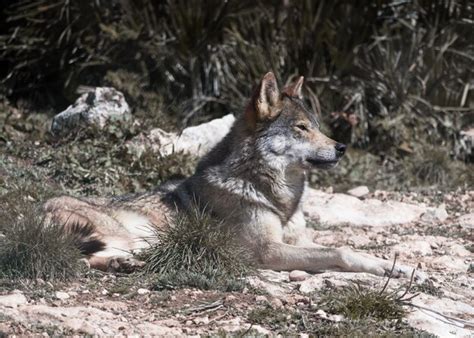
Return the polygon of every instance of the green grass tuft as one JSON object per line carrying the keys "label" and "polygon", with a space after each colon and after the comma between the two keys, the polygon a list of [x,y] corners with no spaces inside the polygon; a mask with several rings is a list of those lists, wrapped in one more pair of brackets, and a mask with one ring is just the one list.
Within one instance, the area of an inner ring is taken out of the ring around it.
{"label": "green grass tuft", "polygon": [[74,239],[63,234],[61,226],[47,223],[39,208],[32,205],[25,204],[20,209],[19,213],[9,210],[3,210],[0,222],[0,278],[24,279],[67,280],[78,275],[81,269],[81,265],[79,261],[81,254],[74,244]]}
{"label": "green grass tuft", "polygon": [[357,283],[352,283],[350,285],[328,292],[321,297],[321,305],[324,310],[331,313],[343,315],[345,317],[352,320],[370,319],[383,320],[400,320],[405,316],[406,312],[401,302],[397,299],[395,294],[371,288],[364,287]]}
{"label": "green grass tuft", "polygon": [[178,213],[165,229],[156,230],[158,244],[152,245],[146,254],[147,265],[146,271],[157,273],[157,279],[154,287],[160,289],[187,286],[205,289],[216,289],[228,291],[240,290],[244,287],[243,277],[253,271],[250,257],[244,249],[236,244],[234,232],[223,227],[223,223],[214,219],[204,210],[200,210],[195,206],[187,213]]}

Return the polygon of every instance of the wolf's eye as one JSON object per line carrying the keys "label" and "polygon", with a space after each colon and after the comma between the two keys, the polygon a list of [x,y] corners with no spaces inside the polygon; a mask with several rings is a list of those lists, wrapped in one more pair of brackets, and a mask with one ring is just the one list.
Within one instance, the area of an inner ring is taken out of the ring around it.
{"label": "wolf's eye", "polygon": [[296,125],[297,128],[302,131],[306,131],[304,132],[308,131],[308,129],[306,125],[304,124],[300,124]]}

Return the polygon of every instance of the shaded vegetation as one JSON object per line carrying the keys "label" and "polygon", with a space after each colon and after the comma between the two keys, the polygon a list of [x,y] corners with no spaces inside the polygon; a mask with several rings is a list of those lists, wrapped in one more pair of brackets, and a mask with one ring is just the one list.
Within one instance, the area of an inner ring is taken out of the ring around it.
{"label": "shaded vegetation", "polygon": [[406,312],[401,301],[397,299],[397,295],[386,291],[372,288],[364,287],[357,283],[353,283],[348,286],[328,292],[321,297],[320,301],[322,308],[330,313],[338,314],[342,315],[346,318],[353,320],[357,320],[369,318],[380,320],[392,320],[404,318]]}
{"label": "shaded vegetation", "polygon": [[[0,139],[0,147],[6,156],[2,161],[19,162],[17,166],[25,167],[30,172],[37,176],[55,183],[72,192],[83,194],[121,194],[149,189],[171,178],[182,178],[191,174],[194,170],[196,160],[193,156],[181,153],[175,153],[169,156],[161,156],[158,152],[146,147],[142,150],[130,145],[129,141],[139,133],[138,126],[132,122],[120,124],[111,124],[102,130],[83,130],[77,134],[60,140],[55,139],[47,133],[46,116],[39,114],[35,114],[18,117],[9,117],[7,112],[0,112],[0,126],[4,131],[8,141],[2,144]],[[34,165],[34,170],[29,166]]]}
{"label": "shaded vegetation", "polygon": [[254,271],[252,265],[248,251],[237,243],[234,232],[230,229],[222,227],[224,223],[212,218],[206,210],[202,211],[196,207],[192,207],[189,213],[179,213],[169,221],[169,225],[163,229],[156,229],[156,236],[157,244],[152,243],[151,248],[145,253],[147,273],[158,273],[154,289],[166,289],[187,286],[205,289],[217,289],[225,291],[234,291],[243,289],[245,283],[242,278]]}
{"label": "shaded vegetation", "polygon": [[412,328],[404,320],[385,320],[370,318],[364,318],[356,320],[346,319],[336,322],[330,320],[324,319],[317,315],[315,309],[300,309],[296,310],[276,309],[267,306],[265,307],[258,307],[250,311],[247,315],[248,321],[253,324],[258,324],[270,329],[274,332],[285,335],[286,334],[295,335],[303,333],[319,336],[343,336],[358,337],[367,335],[381,337],[407,336],[434,337],[423,331]]}
{"label": "shaded vegetation", "polygon": [[77,276],[81,269],[80,259],[81,255],[75,244],[74,237],[63,234],[61,225],[49,223],[45,218],[41,209],[30,202],[26,202],[25,199],[32,199],[29,195],[19,195],[13,200],[11,195],[5,202],[3,194],[0,207],[0,278],[56,280],[66,280]]}
{"label": "shaded vegetation", "polygon": [[[300,74],[306,76],[306,101],[320,116],[327,132],[339,141],[349,143],[355,148],[343,162],[339,171],[313,173],[311,179],[314,184],[325,185],[336,184],[343,188],[362,182],[376,188],[405,189],[417,186],[451,188],[457,186],[467,187],[474,182],[472,164],[463,164],[473,160],[472,145],[461,135],[461,131],[474,126],[472,76],[474,44],[470,36],[473,25],[474,6],[468,0],[445,1],[393,1],[383,0],[372,2],[322,1],[166,1],[130,0],[109,2],[52,0],[22,0],[13,3],[1,2],[4,15],[0,21],[0,56],[2,84],[0,92],[21,110],[38,112],[40,106],[57,112],[73,101],[83,86],[111,85],[124,92],[136,118],[143,122],[132,134],[154,127],[174,128],[242,110],[256,81],[267,71],[272,70],[284,84]],[[47,165],[65,182],[78,179],[81,184],[102,184],[121,187],[108,192],[146,189],[152,180],[157,184],[166,174],[143,181],[137,170],[112,172],[95,166],[127,162],[150,172],[150,165],[137,163],[138,159],[126,159],[119,139],[110,138],[116,149],[104,148],[102,141],[77,142],[64,150],[85,168],[69,163],[63,167],[61,150]],[[19,148],[23,139],[44,141],[46,128],[37,128],[47,120],[28,114],[8,114],[3,141]],[[132,182],[118,183],[118,175],[132,178]],[[113,153],[112,158],[103,157],[102,150]],[[91,154],[83,160],[77,152]],[[89,163],[102,156],[96,165]],[[21,156],[31,156],[26,151]]]}

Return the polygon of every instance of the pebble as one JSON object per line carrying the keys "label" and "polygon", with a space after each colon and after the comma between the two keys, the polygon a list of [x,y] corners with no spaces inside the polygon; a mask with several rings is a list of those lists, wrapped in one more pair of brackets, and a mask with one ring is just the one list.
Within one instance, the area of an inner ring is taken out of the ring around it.
{"label": "pebble", "polygon": [[348,194],[353,196],[356,197],[360,198],[366,195],[370,192],[367,186],[360,186],[356,187],[347,191]]}
{"label": "pebble", "polygon": [[292,281],[303,281],[307,279],[310,275],[307,272],[298,270],[294,270],[290,272],[289,276],[289,280]]}
{"label": "pebble", "polygon": [[70,295],[68,293],[60,291],[57,291],[55,294],[55,296],[56,298],[61,300],[65,300],[70,298]]}

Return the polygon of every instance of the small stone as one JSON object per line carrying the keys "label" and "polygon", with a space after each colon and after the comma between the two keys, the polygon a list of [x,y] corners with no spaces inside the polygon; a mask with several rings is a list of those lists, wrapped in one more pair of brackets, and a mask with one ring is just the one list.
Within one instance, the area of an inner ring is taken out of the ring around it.
{"label": "small stone", "polygon": [[5,295],[0,296],[0,305],[7,307],[16,307],[27,303],[27,299],[22,293],[16,292],[16,293]]}
{"label": "small stone", "polygon": [[421,215],[421,220],[430,223],[441,222],[445,221],[448,217],[448,212],[447,214],[446,208],[444,204],[441,204],[439,207],[435,208],[429,208],[426,212]]}
{"label": "small stone", "polygon": [[292,281],[303,281],[307,279],[310,275],[307,272],[299,270],[294,270],[290,272],[289,276],[289,280]]}
{"label": "small stone", "polygon": [[225,299],[226,302],[231,302],[236,300],[238,298],[232,295],[228,295]]}
{"label": "small stone", "polygon": [[55,296],[56,298],[61,300],[65,300],[70,298],[70,295],[68,293],[60,291],[57,291],[55,294]]}
{"label": "small stone", "polygon": [[474,213],[470,213],[460,216],[457,220],[457,221],[461,227],[472,229],[474,228]]}
{"label": "small stone", "polygon": [[198,317],[193,320],[196,325],[205,325],[209,324],[209,317],[207,316],[203,316],[205,317]]}
{"label": "small stone", "polygon": [[279,299],[277,298],[273,298],[270,303],[270,304],[273,310],[274,309],[279,309],[283,307],[283,302]]}
{"label": "small stone", "polygon": [[142,295],[144,295],[150,293],[150,290],[142,288],[140,288],[137,290],[137,294]]}
{"label": "small stone", "polygon": [[357,187],[356,187],[347,191],[348,194],[356,197],[360,198],[366,195],[370,192],[367,186],[359,186]]}

